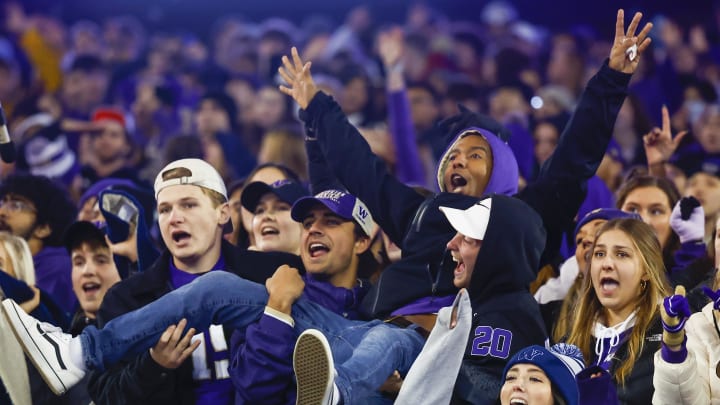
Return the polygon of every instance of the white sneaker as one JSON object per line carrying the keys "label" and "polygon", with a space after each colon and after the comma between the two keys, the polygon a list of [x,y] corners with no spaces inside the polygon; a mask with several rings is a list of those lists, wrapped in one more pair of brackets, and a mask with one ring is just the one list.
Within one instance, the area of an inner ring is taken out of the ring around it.
{"label": "white sneaker", "polygon": [[11,299],[7,299],[2,302],[3,312],[16,337],[26,353],[52,391],[57,395],[61,395],[66,392],[83,378],[85,372],[71,363],[69,352],[69,343],[72,338],[70,334],[63,333],[61,328],[39,321],[25,313],[23,309]]}
{"label": "white sneaker", "polygon": [[293,362],[297,383],[297,405],[328,405],[339,402],[339,398],[333,399],[334,383],[334,364],[329,344],[322,332],[312,329],[308,329],[299,336],[296,343],[293,356]]}

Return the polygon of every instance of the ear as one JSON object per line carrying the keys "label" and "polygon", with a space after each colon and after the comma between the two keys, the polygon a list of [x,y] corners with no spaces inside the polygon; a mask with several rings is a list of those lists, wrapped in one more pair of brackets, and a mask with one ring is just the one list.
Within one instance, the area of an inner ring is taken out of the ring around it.
{"label": "ear", "polygon": [[229,220],[230,222],[230,210],[229,203],[226,202],[224,203],[218,207],[218,223],[221,225],[225,225]]}
{"label": "ear", "polygon": [[39,225],[36,225],[34,229],[33,228],[32,236],[36,238],[36,239],[43,240],[50,236],[52,232],[52,230],[49,224],[43,224]]}
{"label": "ear", "polygon": [[357,238],[354,245],[355,247],[355,253],[356,255],[360,255],[366,251],[367,251],[370,246],[372,241],[369,237],[365,236],[364,236]]}

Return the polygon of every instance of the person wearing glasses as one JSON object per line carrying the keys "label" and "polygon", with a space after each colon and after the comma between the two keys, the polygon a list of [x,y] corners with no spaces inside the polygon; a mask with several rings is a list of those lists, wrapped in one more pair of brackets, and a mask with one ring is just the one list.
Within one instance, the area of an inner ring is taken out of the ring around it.
{"label": "person wearing glasses", "polygon": [[0,231],[7,231],[22,238],[28,243],[36,271],[36,286],[49,294],[66,314],[72,314],[77,304],[71,281],[71,262],[63,243],[63,233],[76,217],[76,209],[64,189],[45,177],[26,174],[14,174],[7,178],[0,187]]}

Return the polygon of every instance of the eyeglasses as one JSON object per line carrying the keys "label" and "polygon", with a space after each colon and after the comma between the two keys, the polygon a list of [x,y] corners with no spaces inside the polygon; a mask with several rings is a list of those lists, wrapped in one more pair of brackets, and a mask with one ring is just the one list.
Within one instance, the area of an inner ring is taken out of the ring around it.
{"label": "eyeglasses", "polygon": [[0,209],[5,209],[11,212],[18,212],[22,211],[29,212],[36,212],[36,209],[29,203],[21,200],[13,199],[4,199],[0,201]]}

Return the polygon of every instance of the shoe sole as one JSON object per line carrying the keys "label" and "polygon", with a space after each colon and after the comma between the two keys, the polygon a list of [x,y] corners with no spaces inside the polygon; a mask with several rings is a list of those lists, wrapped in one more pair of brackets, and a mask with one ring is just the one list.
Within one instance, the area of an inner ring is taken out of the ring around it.
{"label": "shoe sole", "polygon": [[324,405],[330,403],[333,389],[334,371],[332,356],[327,340],[320,331],[309,330],[299,336],[293,356],[294,367],[297,383],[297,405]]}
{"label": "shoe sole", "polygon": [[[18,306],[9,301],[3,301],[2,305],[5,318],[10,325],[14,335],[33,364],[39,372],[40,375],[51,390],[55,395],[59,396],[68,391],[60,378],[57,374],[44,354],[34,341],[18,313]],[[20,333],[24,333],[26,338],[33,343],[28,346]],[[43,359],[44,365],[40,364],[36,359]],[[22,330],[18,330],[17,325],[21,325]],[[51,370],[48,373],[47,369]]]}

